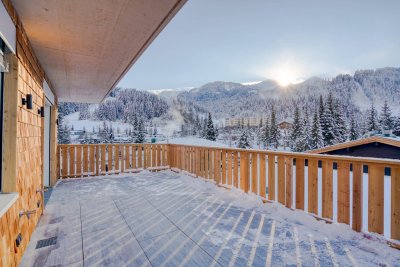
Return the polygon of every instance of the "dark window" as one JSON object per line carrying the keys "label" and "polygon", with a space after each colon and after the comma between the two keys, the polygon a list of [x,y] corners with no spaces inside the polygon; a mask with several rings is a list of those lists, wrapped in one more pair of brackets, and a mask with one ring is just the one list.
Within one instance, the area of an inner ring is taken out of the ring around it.
{"label": "dark window", "polygon": [[[4,77],[4,73],[2,72],[0,72],[0,135],[1,139],[2,140],[3,136],[2,137],[3,121],[3,93]],[[5,53],[5,44],[1,38],[0,39],[0,55],[2,58]],[[2,190],[2,172],[1,174],[2,166],[2,158],[0,161],[0,193]],[[2,151],[2,141],[1,141],[0,144],[0,151]]]}

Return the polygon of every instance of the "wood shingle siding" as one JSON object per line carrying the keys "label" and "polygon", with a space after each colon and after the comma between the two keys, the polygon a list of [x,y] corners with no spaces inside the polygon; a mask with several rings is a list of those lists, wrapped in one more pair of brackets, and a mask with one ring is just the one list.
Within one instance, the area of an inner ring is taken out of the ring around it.
{"label": "wood shingle siding", "polygon": [[[37,59],[30,45],[29,40],[19,19],[9,0],[1,0],[17,28],[17,45],[16,55],[7,55],[11,64],[11,71],[5,74],[4,103],[4,112],[5,116],[3,138],[4,145],[3,150],[3,192],[16,192],[20,195],[16,201],[0,219],[0,266],[17,266],[29,242],[30,238],[43,211],[43,195],[37,191],[43,189],[43,119],[36,110],[44,105],[44,98],[43,83],[45,79],[51,85]],[[55,182],[57,165],[56,150],[56,132],[53,130],[52,143],[52,181]],[[20,101],[28,94],[32,94],[33,102],[33,109],[29,110]],[[20,211],[36,210],[35,214],[31,215],[29,219],[25,216],[19,217]],[[16,240],[19,234],[23,237],[18,247],[16,245]],[[56,116],[52,120],[53,129],[57,128],[55,122]],[[57,114],[55,109],[53,114]]]}

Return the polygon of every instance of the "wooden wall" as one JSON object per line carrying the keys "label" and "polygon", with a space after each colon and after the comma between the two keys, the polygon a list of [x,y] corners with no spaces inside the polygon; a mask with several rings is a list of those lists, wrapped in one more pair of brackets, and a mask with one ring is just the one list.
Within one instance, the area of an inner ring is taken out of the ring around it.
{"label": "wooden wall", "polygon": [[[44,105],[44,92],[42,88],[45,74],[33,52],[21,23],[9,0],[2,0],[17,28],[17,55],[8,55],[11,65],[11,71],[5,75],[5,81],[4,112],[4,124],[7,130],[3,132],[3,146],[3,192],[18,192],[19,196],[17,200],[0,219],[0,266],[17,266],[29,242],[31,234],[34,230],[43,211],[43,195],[36,191],[42,189],[43,166],[42,162],[43,154],[43,119],[38,113],[38,108]],[[33,97],[33,109],[29,110],[23,105],[21,99],[31,93]],[[26,216],[19,218],[19,211],[35,210],[36,214],[32,215],[29,220]],[[16,245],[16,238],[20,233],[22,237],[22,241],[18,248]]]}

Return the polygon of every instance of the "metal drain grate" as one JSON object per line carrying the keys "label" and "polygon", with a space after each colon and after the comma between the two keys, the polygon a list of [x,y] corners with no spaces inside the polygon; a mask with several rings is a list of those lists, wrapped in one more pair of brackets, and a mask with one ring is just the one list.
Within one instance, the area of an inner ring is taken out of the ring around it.
{"label": "metal drain grate", "polygon": [[37,242],[36,249],[37,249],[49,246],[54,245],[57,243],[57,236],[54,236],[56,237],[52,237],[47,239],[40,240]]}

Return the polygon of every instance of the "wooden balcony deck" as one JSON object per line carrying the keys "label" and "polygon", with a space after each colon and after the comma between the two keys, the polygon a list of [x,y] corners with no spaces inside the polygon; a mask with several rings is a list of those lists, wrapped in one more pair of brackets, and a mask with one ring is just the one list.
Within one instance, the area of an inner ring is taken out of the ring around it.
{"label": "wooden balcony deck", "polygon": [[[262,203],[259,197],[243,193],[236,189],[226,190],[202,179],[175,173],[169,170],[158,172],[143,171],[135,174],[129,173],[88,178],[63,180],[54,188],[39,224],[22,259],[21,266],[281,266],[285,265],[312,266],[400,266],[400,251],[389,247],[386,243],[366,237],[362,234],[351,230],[350,226],[343,224],[327,224],[323,221],[318,221],[303,211],[288,209],[277,203]],[[37,241],[57,236],[56,244],[36,249]]]}

